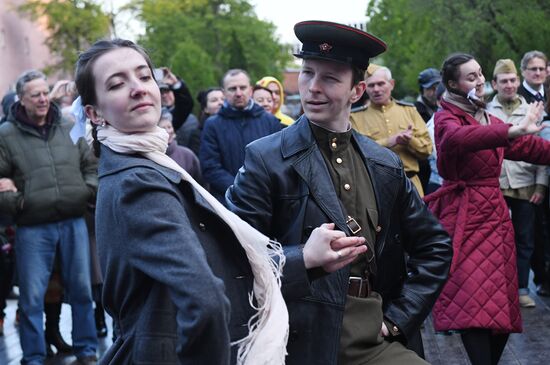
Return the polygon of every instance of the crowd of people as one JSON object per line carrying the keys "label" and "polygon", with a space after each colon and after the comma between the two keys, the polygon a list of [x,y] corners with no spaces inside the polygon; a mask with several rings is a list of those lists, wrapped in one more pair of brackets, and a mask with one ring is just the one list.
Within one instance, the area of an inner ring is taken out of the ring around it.
{"label": "crowd of people", "polygon": [[[107,336],[105,309],[113,321],[113,344],[99,361],[104,364],[141,363],[192,364],[425,364],[420,326],[432,312],[436,331],[459,334],[472,364],[497,364],[511,332],[522,332],[521,309],[536,306],[528,287],[531,269],[539,296],[550,296],[550,202],[549,196],[550,134],[543,121],[549,118],[548,87],[550,64],[541,51],[526,52],[517,69],[513,59],[496,60],[491,82],[493,95],[487,94],[485,76],[475,57],[462,53],[447,56],[440,71],[432,67],[418,72],[419,94],[414,104],[395,99],[392,93],[396,83],[389,68],[369,63],[388,48],[383,41],[366,32],[331,22],[305,21],[293,28],[303,47],[295,56],[302,60],[298,83],[303,113],[296,121],[282,112],[285,98],[283,83],[269,75],[254,82],[245,69],[228,69],[219,83],[193,96],[183,78],[166,67],[155,68],[145,49],[121,39],[99,41],[79,56],[74,81],[63,79],[50,88],[45,74],[35,70],[25,71],[2,100],[3,115],[0,130],[0,337],[3,332],[5,304],[14,284],[19,287],[18,322],[24,364],[41,364],[56,351],[75,354],[75,364],[97,364],[98,338]],[[60,335],[59,318],[63,301],[71,306],[73,328],[70,346]]]}

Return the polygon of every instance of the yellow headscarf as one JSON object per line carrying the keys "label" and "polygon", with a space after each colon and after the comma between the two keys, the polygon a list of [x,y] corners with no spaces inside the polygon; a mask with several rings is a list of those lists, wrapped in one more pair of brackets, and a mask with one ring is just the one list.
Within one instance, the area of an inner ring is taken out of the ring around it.
{"label": "yellow headscarf", "polygon": [[271,83],[275,83],[278,87],[280,91],[280,103],[278,108],[273,110],[272,113],[280,120],[282,124],[287,125],[287,126],[295,122],[291,117],[287,115],[282,113],[280,109],[284,102],[284,92],[282,84],[275,78],[271,76],[266,76],[259,80],[256,84],[267,88],[267,85]]}

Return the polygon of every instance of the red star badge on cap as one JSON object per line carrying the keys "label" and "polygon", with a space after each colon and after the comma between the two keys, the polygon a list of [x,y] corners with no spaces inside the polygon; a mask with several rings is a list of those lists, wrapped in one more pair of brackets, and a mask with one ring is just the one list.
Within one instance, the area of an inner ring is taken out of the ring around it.
{"label": "red star badge on cap", "polygon": [[328,52],[333,48],[330,44],[326,43],[322,43],[324,44],[320,44],[319,47],[320,51],[324,52]]}

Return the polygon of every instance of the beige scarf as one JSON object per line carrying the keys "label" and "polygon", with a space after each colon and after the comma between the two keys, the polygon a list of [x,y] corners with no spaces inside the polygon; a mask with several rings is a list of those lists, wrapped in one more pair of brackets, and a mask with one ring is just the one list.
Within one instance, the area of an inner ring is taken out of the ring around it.
{"label": "beige scarf", "polygon": [[[168,136],[164,129],[157,127],[150,132],[129,134],[122,133],[113,127],[108,125],[104,127],[98,126],[98,141],[115,152],[126,154],[138,153],[160,165],[179,172],[184,180],[190,183],[212,207],[219,216],[233,231],[246,253],[254,276],[253,292],[249,296],[250,303],[257,311],[248,323],[249,333],[246,337],[232,344],[238,346],[237,364],[250,365],[277,365],[284,364],[288,334],[288,312],[280,290],[282,270],[285,258],[280,244],[270,240],[226,208],[200,185],[183,169],[173,160],[165,154]],[[255,297],[257,304],[256,308],[253,303]]]}

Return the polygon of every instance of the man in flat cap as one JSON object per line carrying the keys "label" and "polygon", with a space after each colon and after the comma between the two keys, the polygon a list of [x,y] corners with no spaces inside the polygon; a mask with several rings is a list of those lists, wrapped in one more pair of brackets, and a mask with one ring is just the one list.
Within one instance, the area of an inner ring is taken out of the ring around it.
{"label": "man in flat cap", "polygon": [[[519,294],[519,302],[521,307],[535,307],[535,302],[529,295],[528,285],[531,259],[534,250],[535,240],[535,219],[537,208],[544,200],[548,183],[547,167],[518,161],[504,160],[499,180],[501,189],[512,214],[512,222],[514,227],[517,256],[517,263]],[[528,112],[528,104],[525,98],[517,93],[520,82],[516,67],[511,59],[501,59],[496,62],[493,74],[492,86],[498,92],[487,106],[488,111],[506,123],[517,125],[525,118]]]}
{"label": "man in flat cap", "polygon": [[421,196],[423,196],[423,189],[419,176],[419,160],[426,160],[432,151],[432,143],[425,123],[413,104],[406,103],[393,99],[392,93],[395,83],[390,70],[386,67],[379,67],[372,75],[368,75],[366,79],[366,91],[369,96],[370,103],[368,108],[351,114],[351,122],[354,129],[374,140],[381,145],[390,149],[399,155],[403,163],[406,174],[411,180]]}
{"label": "man in flat cap", "polygon": [[441,81],[440,71],[434,68],[428,68],[420,72],[418,76],[419,94],[414,104],[418,112],[426,123],[438,109],[438,106],[436,92],[437,88]]}
{"label": "man in flat cap", "polygon": [[[282,131],[247,145],[244,164],[225,196],[230,209],[263,233],[282,243],[285,250],[286,261],[282,288],[289,311],[290,328],[286,364],[426,364],[423,360],[403,345],[418,329],[428,314],[447,277],[451,258],[451,244],[447,234],[427,209],[405,173],[399,159],[394,153],[352,130],[349,118],[352,103],[360,98],[365,89],[364,74],[370,59],[387,49],[382,41],[367,33],[341,24],[317,21],[307,21],[296,24],[295,33],[303,43],[302,51],[297,55],[303,62],[298,81],[300,94],[305,115]],[[312,264],[304,260],[306,249],[303,245],[322,226],[348,236],[364,237],[368,250],[356,259],[334,241],[330,242],[330,256],[343,265],[341,269],[333,272],[327,267],[312,269]],[[405,250],[410,258],[405,269]]]}
{"label": "man in flat cap", "polygon": [[[414,103],[416,109],[426,124],[431,119],[433,115],[438,109],[438,104],[437,89],[441,81],[440,71],[434,68],[427,68],[420,72],[418,76],[419,95]],[[418,175],[421,181],[422,187],[425,193],[428,188],[431,172],[430,164],[428,159],[419,159],[419,171]],[[436,148],[432,148],[433,151]]]}

